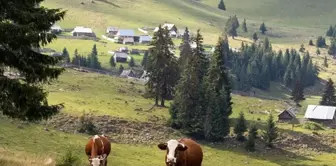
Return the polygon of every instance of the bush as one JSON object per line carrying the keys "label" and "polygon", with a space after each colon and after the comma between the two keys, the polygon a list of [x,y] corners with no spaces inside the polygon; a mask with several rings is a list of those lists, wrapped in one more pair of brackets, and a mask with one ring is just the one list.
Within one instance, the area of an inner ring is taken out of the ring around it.
{"label": "bush", "polygon": [[72,148],[67,148],[67,149],[63,156],[60,157],[57,161],[57,162],[56,166],[78,166],[82,165],[78,156],[75,155],[71,149]]}
{"label": "bush", "polygon": [[85,133],[90,135],[94,135],[98,133],[96,127],[93,123],[92,121],[92,117],[89,116],[84,113],[83,114],[80,118],[80,120],[78,132],[83,133]]}
{"label": "bush", "polygon": [[303,126],[303,128],[310,130],[316,130],[314,131],[320,130],[324,130],[323,126],[321,124],[314,122],[306,122]]}

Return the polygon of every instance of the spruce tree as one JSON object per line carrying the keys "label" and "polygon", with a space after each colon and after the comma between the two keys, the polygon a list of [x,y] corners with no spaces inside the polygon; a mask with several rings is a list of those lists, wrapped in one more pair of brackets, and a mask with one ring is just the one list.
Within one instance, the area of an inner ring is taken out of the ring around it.
{"label": "spruce tree", "polygon": [[243,112],[240,112],[240,113],[235,126],[234,128],[234,132],[236,135],[236,139],[239,141],[245,141],[244,132],[248,131],[247,130],[247,126],[245,118]]}
{"label": "spruce tree", "polygon": [[48,32],[53,24],[58,21],[62,20],[65,15],[65,11],[61,11],[61,9],[51,9],[44,7],[37,7],[36,4],[44,1],[42,0],[11,1],[5,0],[0,0],[0,20],[1,24],[0,29],[1,34],[0,37],[0,64],[3,68],[10,67],[15,69],[23,75],[24,79],[13,79],[9,78],[4,74],[4,70],[0,67],[0,111],[5,115],[14,118],[31,121],[45,119],[59,112],[60,105],[49,105],[47,99],[47,94],[44,90],[42,84],[51,82],[56,79],[65,69],[54,66],[62,61],[62,57],[52,57],[38,52],[37,50],[53,41],[57,36]]}
{"label": "spruce tree", "polygon": [[116,67],[116,63],[114,57],[115,56],[111,56],[109,62],[112,68],[113,66],[113,68]]}
{"label": "spruce tree", "polygon": [[305,53],[305,49],[304,44],[301,44],[299,51],[303,53],[304,51]]}
{"label": "spruce tree", "polygon": [[316,47],[321,48],[325,47],[326,46],[326,42],[324,37],[320,36],[319,35],[316,41]]}
{"label": "spruce tree", "polygon": [[319,48],[317,48],[316,53],[318,55],[322,54],[321,53]]}
{"label": "spruce tree", "polygon": [[234,37],[238,36],[237,29],[239,27],[239,23],[237,18],[236,16],[232,17],[230,16],[226,23],[225,28],[225,32],[232,37],[233,40],[234,38]]}
{"label": "spruce tree", "polygon": [[257,137],[257,130],[259,129],[257,129],[255,124],[251,125],[251,126],[249,130],[247,142],[245,144],[245,148],[246,150],[251,152],[255,151],[255,141]]}
{"label": "spruce tree", "polygon": [[333,83],[333,81],[329,78],[327,83],[326,84],[325,90],[322,96],[322,98],[320,102],[320,105],[331,106],[336,106],[336,100],[335,89]]}
{"label": "spruce tree", "polygon": [[328,61],[326,56],[325,55],[324,60],[323,66],[327,68],[328,68]]}
{"label": "spruce tree", "polygon": [[256,32],[254,33],[253,34],[252,38],[255,43],[258,39],[258,36]]}
{"label": "spruce tree", "polygon": [[334,29],[332,25],[330,25],[330,26],[327,32],[326,31],[326,36],[331,37],[332,37],[333,33],[334,33]]}
{"label": "spruce tree", "polygon": [[263,133],[263,138],[266,143],[266,146],[269,147],[273,147],[273,144],[276,139],[277,139],[278,135],[278,133],[276,125],[274,121],[273,120],[273,116],[270,114],[268,119],[267,122],[265,131]]}
{"label": "spruce tree", "polygon": [[135,62],[133,57],[132,56],[128,64],[130,68],[136,67],[135,66]]}
{"label": "spruce tree", "polygon": [[265,33],[267,30],[267,28],[264,22],[260,25],[260,28],[259,29],[262,34],[266,34]]}
{"label": "spruce tree", "polygon": [[223,0],[220,0],[219,5],[218,3],[218,8],[225,11],[226,9],[226,7]]}
{"label": "spruce tree", "polygon": [[242,28],[243,32],[248,32],[246,21],[245,17],[242,25]]}
{"label": "spruce tree", "polygon": [[160,106],[163,107],[165,106],[165,100],[169,98],[173,95],[173,89],[177,82],[178,76],[178,65],[177,60],[172,51],[174,44],[170,36],[167,28],[163,29],[160,24],[159,29],[155,34],[152,41],[150,45],[151,45],[150,52],[147,63],[147,75],[149,79],[146,84],[147,88],[146,87],[147,92],[155,96],[155,105],[159,105],[159,100],[161,100]]}
{"label": "spruce tree", "polygon": [[98,59],[98,53],[97,49],[96,44],[94,44],[92,50],[91,54],[88,57],[88,63],[89,61],[88,67],[95,69],[100,69],[101,67],[100,63]]}
{"label": "spruce tree", "polygon": [[180,55],[179,60],[179,64],[181,71],[182,69],[186,64],[188,59],[191,55],[192,53],[192,49],[190,45],[190,41],[191,41],[188,28],[186,27],[182,40],[181,47]]}
{"label": "spruce tree", "polygon": [[334,56],[336,56],[336,38],[335,38],[331,40],[331,43],[329,47],[328,48],[328,54]]}
{"label": "spruce tree", "polygon": [[292,95],[291,99],[295,102],[297,106],[301,106],[300,105],[299,103],[304,100],[305,100],[304,96],[303,92],[304,94],[304,88],[300,81],[298,79],[295,83],[295,84],[292,90],[291,97]]}
{"label": "spruce tree", "polygon": [[147,65],[149,53],[147,50],[144,54],[143,58],[141,62],[141,66],[142,66],[144,70],[147,70]]}
{"label": "spruce tree", "polygon": [[228,72],[225,66],[225,59],[223,53],[228,52],[222,49],[229,49],[222,45],[228,45],[227,36],[224,39],[220,37],[213,56],[211,62],[207,77],[206,77],[205,81],[207,85],[206,88],[206,95],[207,107],[206,118],[204,124],[204,134],[206,139],[210,141],[221,141],[225,136],[229,134],[230,129],[229,124],[229,117],[232,113],[231,90],[231,85],[229,79]]}
{"label": "spruce tree", "polygon": [[315,45],[314,44],[312,40],[309,40],[309,45],[311,46]]}
{"label": "spruce tree", "polygon": [[66,48],[64,48],[62,54],[63,58],[64,56],[64,61],[66,64],[70,63],[70,57],[69,53]]}

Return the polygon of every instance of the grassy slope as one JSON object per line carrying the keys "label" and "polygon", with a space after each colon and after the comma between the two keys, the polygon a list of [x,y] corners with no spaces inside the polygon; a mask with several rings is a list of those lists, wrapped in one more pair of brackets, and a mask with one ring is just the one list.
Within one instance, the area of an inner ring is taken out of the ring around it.
{"label": "grassy slope", "polygon": [[[23,125],[23,129],[18,129],[16,124],[7,120],[1,119],[0,123],[1,127],[0,130],[1,136],[0,143],[2,146],[0,149],[0,157],[0,164],[14,166],[29,165],[40,165],[43,160],[45,161],[49,158],[55,159],[63,153],[67,147],[70,147],[81,160],[83,163],[88,162],[84,152],[84,147],[88,137],[84,135],[80,135],[66,134],[52,130],[47,132],[42,127],[34,125],[27,126]],[[284,156],[264,156],[253,153],[249,154],[239,149],[225,149],[219,147],[213,148],[203,145],[202,145],[204,153],[204,166],[219,166],[223,165],[238,166],[247,164],[253,166],[265,165],[269,166],[284,165],[313,165],[332,164],[333,158],[332,154],[324,154],[317,156],[312,159],[298,157],[294,160]],[[127,166],[163,165],[164,152],[159,150],[155,145],[150,146],[117,144],[112,143],[112,155],[109,156],[109,161],[110,165]],[[20,146],[16,145],[19,141]]]}

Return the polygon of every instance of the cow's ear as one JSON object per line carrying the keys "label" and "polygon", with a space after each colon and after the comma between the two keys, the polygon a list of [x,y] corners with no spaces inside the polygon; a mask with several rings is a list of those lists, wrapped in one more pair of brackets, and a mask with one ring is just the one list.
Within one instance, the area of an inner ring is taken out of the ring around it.
{"label": "cow's ear", "polygon": [[183,143],[179,143],[178,148],[179,151],[184,151],[188,149],[188,147],[184,144]]}
{"label": "cow's ear", "polygon": [[158,148],[162,150],[166,150],[167,148],[167,143],[160,143],[159,145],[158,143]]}

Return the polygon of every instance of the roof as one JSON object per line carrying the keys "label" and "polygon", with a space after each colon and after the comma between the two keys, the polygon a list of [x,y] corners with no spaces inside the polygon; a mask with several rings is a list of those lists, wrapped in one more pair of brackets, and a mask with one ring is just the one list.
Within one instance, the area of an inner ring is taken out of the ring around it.
{"label": "roof", "polygon": [[151,36],[140,36],[140,39],[138,40],[143,41],[151,41],[152,40]]}
{"label": "roof", "polygon": [[128,58],[128,54],[124,52],[114,52],[114,56],[116,56],[122,58]]}
{"label": "roof", "polygon": [[116,34],[119,36],[134,36],[134,30],[130,29],[119,29],[118,33]]}
{"label": "roof", "polygon": [[72,32],[72,33],[75,32],[89,33],[93,33],[92,29],[91,28],[87,28],[80,26],[76,26],[78,27],[75,27],[73,31]]}
{"label": "roof", "polygon": [[125,38],[124,37],[123,42],[134,42],[134,38]]}
{"label": "roof", "polygon": [[295,113],[294,112],[295,108],[288,108],[290,109],[286,109],[280,113],[278,114],[280,115],[284,112],[288,112],[292,117],[296,117]]}
{"label": "roof", "polygon": [[308,105],[304,118],[311,119],[327,120],[331,120],[335,117],[336,107],[330,106],[312,105]]}
{"label": "roof", "polygon": [[[161,26],[163,28],[167,27],[168,30],[170,30],[176,25],[174,24],[170,24],[166,23]],[[154,30],[154,32],[157,32],[159,28],[160,27],[156,27]]]}
{"label": "roof", "polygon": [[107,31],[118,31],[118,28],[116,27],[109,27],[108,26]]}
{"label": "roof", "polygon": [[62,30],[62,28],[58,25],[53,25],[53,27],[52,25],[50,29],[55,30]]}
{"label": "roof", "polygon": [[130,76],[131,73],[135,74],[134,73],[132,70],[123,70],[123,72],[119,75],[121,76],[125,76],[126,77]]}

